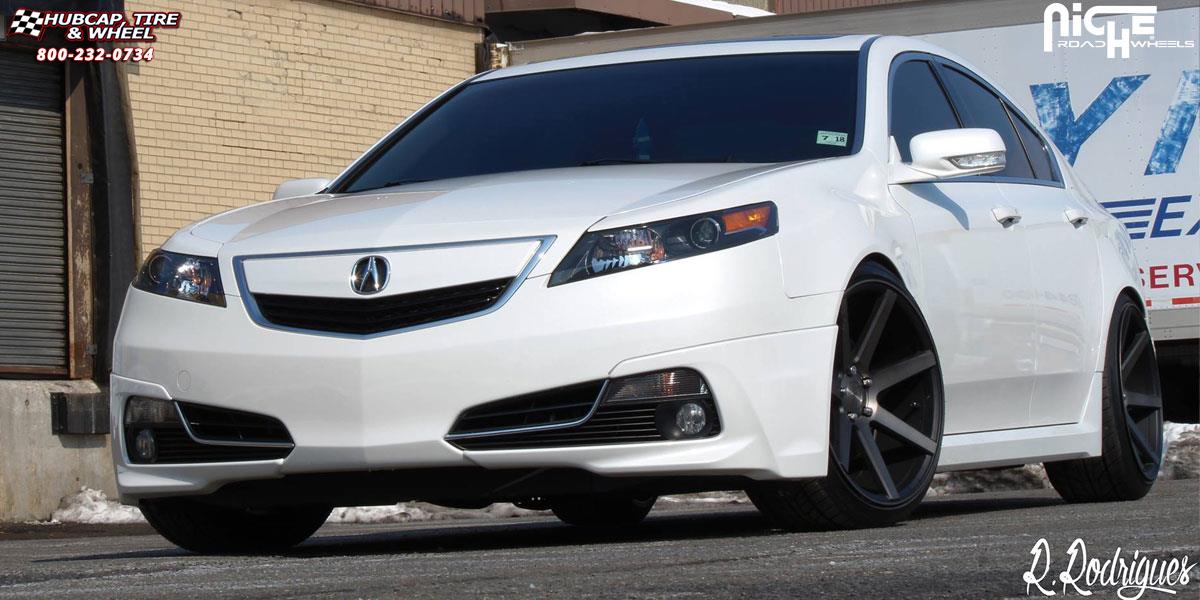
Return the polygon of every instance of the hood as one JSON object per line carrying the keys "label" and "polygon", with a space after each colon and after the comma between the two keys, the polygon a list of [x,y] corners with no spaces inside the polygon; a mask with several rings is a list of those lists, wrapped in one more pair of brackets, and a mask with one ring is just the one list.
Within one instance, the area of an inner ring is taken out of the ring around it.
{"label": "hood", "polygon": [[239,255],[344,250],[522,237],[549,236],[573,239],[604,217],[686,198],[779,167],[775,165],[717,164],[675,164],[669,165],[611,165],[497,174],[414,184],[357,194],[323,195],[285,199],[234,210],[199,222],[190,228],[190,235],[223,245],[221,255]]}

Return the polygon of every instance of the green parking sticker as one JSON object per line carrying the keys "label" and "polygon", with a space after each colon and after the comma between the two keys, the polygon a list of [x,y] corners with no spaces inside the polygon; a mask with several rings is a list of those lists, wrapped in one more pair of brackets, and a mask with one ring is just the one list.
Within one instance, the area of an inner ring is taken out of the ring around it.
{"label": "green parking sticker", "polygon": [[820,130],[817,132],[816,143],[826,145],[842,146],[843,147],[847,145],[847,134],[842,132],[826,131]]}

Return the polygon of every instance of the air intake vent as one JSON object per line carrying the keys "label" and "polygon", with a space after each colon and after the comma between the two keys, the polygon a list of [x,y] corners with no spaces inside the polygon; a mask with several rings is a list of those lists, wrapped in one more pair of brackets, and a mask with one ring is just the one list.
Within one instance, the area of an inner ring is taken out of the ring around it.
{"label": "air intake vent", "polygon": [[254,294],[253,298],[263,319],[275,325],[296,329],[345,334],[369,335],[449,320],[482,312],[494,306],[514,280],[506,278],[411,293],[374,298],[336,298],[265,294]]}
{"label": "air intake vent", "polygon": [[179,402],[179,407],[183,414],[193,435],[200,439],[211,442],[256,443],[280,443],[291,444],[293,440],[282,422],[272,417],[246,412],[188,403]]}
{"label": "air intake vent", "polygon": [[524,430],[549,426],[560,426],[582,422],[591,412],[596,403],[603,384],[599,381],[492,402],[469,409],[461,414],[450,432],[451,437],[510,431],[516,429]]}
{"label": "air intake vent", "polygon": [[277,419],[263,415],[188,403],[133,397],[127,401],[124,419],[124,438],[127,455],[134,464],[173,464],[273,460],[287,457],[294,447],[293,440],[284,425]]}
{"label": "air intake vent", "polygon": [[[523,449],[645,442],[710,437],[719,434],[721,429],[715,402],[704,379],[698,372],[688,369],[674,369],[602,382],[594,382],[481,405],[464,411],[446,439],[464,450]],[[679,426],[680,410],[685,407],[698,411],[705,417],[692,431],[682,431]]]}

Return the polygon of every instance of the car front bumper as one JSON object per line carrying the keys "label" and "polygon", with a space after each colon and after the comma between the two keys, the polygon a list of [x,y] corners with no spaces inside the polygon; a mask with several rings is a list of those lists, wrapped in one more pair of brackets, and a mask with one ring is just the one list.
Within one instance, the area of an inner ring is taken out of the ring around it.
{"label": "car front bumper", "polygon": [[[825,474],[831,366],[839,293],[787,298],[784,290],[774,238],[727,250],[610,276],[548,288],[546,276],[527,279],[502,307],[488,314],[438,326],[363,340],[269,329],[253,323],[238,295],[227,296],[228,307],[211,307],[130,289],[116,339],[111,411],[114,459],[122,501],[133,503],[142,498],[212,493],[226,483],[279,478],[295,474],[461,467],[506,468],[574,468],[605,476],[725,475],[764,479],[819,477]],[[695,369],[704,375],[716,400],[722,428],[720,435],[698,440],[510,450],[463,451],[443,439],[462,410],[491,401],[583,382],[680,367]],[[131,464],[126,455],[122,416],[129,396],[176,400],[265,414],[284,422],[296,445],[287,458],[267,461],[185,464]]]}

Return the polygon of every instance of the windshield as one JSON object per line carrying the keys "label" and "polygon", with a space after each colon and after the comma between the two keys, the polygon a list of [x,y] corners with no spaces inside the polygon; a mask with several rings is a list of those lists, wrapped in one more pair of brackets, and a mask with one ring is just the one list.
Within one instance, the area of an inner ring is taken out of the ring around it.
{"label": "windshield", "polygon": [[688,163],[707,162],[774,163],[848,155],[854,146],[857,104],[858,54],[854,52],[722,56],[621,64],[530,74],[469,84],[399,134],[352,174],[339,191],[351,192],[421,181],[527,170],[622,163]]}

